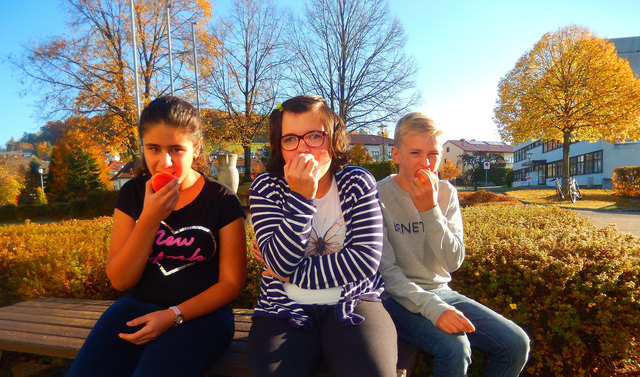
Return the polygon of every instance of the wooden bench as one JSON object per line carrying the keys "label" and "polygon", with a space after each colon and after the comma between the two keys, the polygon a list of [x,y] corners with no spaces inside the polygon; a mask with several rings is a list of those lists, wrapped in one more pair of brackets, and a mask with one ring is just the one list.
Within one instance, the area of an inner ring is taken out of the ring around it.
{"label": "wooden bench", "polygon": [[[3,351],[20,352],[69,359],[74,359],[91,329],[100,316],[113,301],[76,299],[41,298],[0,308],[0,359]],[[220,360],[213,364],[209,372],[214,375],[231,376],[250,376],[246,346],[247,335],[251,325],[252,309],[234,309],[236,328],[234,339],[229,349]],[[417,358],[417,348],[399,340],[398,345],[399,358],[397,376],[410,376]],[[327,370],[321,367],[316,377],[329,377]]]}

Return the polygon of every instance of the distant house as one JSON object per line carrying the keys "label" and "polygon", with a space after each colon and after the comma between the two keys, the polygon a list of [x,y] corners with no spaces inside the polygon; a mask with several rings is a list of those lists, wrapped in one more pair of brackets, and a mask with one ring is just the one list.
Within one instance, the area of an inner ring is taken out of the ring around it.
{"label": "distant house", "polygon": [[120,190],[124,183],[133,178],[133,172],[134,164],[133,160],[124,165],[110,180],[113,182],[113,190]]}
{"label": "distant house", "polygon": [[107,166],[106,170],[109,177],[111,177],[115,176],[118,172],[124,168],[126,164],[122,161],[113,161]]}
{"label": "distant house", "polygon": [[[496,154],[502,156],[506,163],[506,167],[513,168],[513,159],[514,153],[513,146],[503,142],[495,141],[482,141],[461,139],[459,140],[448,140],[443,145],[443,163],[448,161],[458,166],[459,159],[464,154],[476,155],[479,154]],[[459,166],[462,170],[463,167]]]}
{"label": "distant house", "polygon": [[374,162],[390,160],[391,158],[391,148],[394,144],[394,140],[390,138],[375,135],[353,134],[349,134],[350,140],[350,147],[354,146],[357,143],[362,143],[364,147],[368,150],[368,154],[372,157]]}

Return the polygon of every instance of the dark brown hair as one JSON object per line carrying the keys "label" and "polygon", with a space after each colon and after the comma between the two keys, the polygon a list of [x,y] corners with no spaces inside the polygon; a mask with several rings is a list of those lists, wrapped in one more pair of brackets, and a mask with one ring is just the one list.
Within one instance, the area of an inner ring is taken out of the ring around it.
{"label": "dark brown hair", "polygon": [[[179,129],[190,137],[195,148],[202,137],[202,121],[196,108],[188,102],[176,96],[169,95],[156,98],[145,107],[141,113],[138,128],[139,137],[141,142],[146,131],[155,126],[162,123],[170,127]],[[202,150],[198,151],[198,157],[194,160],[192,168],[202,173],[206,173],[207,167],[204,154]],[[150,173],[144,159],[144,153],[142,153],[141,160],[142,163],[135,175],[149,175]]]}
{"label": "dark brown hair", "polygon": [[329,144],[329,153],[332,159],[330,170],[332,174],[342,169],[349,161],[349,156],[348,152],[349,140],[345,125],[342,119],[330,108],[322,97],[303,95],[290,98],[284,102],[269,115],[269,125],[270,129],[269,138],[271,150],[269,158],[266,164],[266,169],[270,174],[280,177],[284,176],[284,168],[285,162],[282,153],[280,141],[282,134],[282,121],[284,112],[289,112],[298,114],[313,110],[319,117],[324,126],[327,133],[326,139]]}

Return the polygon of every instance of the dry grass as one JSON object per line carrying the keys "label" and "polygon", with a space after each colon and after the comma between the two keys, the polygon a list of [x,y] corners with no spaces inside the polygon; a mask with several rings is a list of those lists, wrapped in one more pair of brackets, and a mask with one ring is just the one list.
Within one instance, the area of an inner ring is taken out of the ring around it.
{"label": "dry grass", "polygon": [[570,208],[593,209],[621,209],[640,210],[640,198],[629,198],[614,196],[612,190],[592,189],[580,188],[583,198],[574,203],[566,199],[560,204],[556,198],[554,189],[527,189],[506,191],[507,195],[518,199],[525,202],[539,204],[561,206]]}

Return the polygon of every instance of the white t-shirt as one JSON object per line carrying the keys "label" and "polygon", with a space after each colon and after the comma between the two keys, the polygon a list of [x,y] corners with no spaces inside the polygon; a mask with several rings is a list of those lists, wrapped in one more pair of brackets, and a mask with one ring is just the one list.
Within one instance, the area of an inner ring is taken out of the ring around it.
{"label": "white t-shirt", "polygon": [[[338,252],[342,249],[345,239],[345,235],[346,229],[340,203],[337,185],[334,177],[329,190],[322,198],[318,198],[314,200],[317,210],[312,220],[312,232],[308,243],[305,250],[305,257],[330,254]],[[304,289],[290,283],[284,283],[284,287],[288,297],[297,302],[304,305],[316,304],[333,305],[338,304],[343,286],[323,289]]]}

